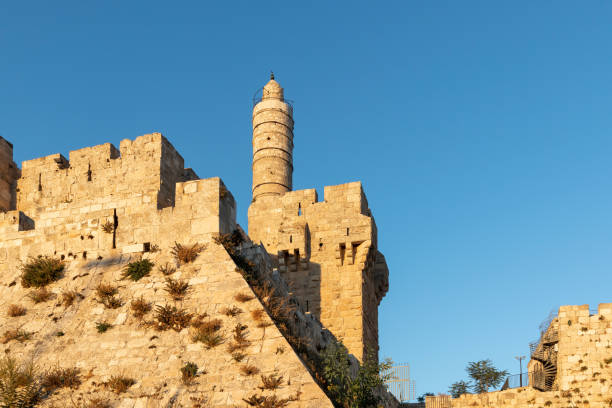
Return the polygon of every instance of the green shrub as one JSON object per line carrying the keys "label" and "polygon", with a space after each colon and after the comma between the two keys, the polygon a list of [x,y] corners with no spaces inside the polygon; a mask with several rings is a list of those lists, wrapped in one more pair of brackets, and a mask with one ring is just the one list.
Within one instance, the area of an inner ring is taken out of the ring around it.
{"label": "green shrub", "polygon": [[41,288],[47,285],[54,281],[60,279],[66,263],[59,259],[46,256],[40,256],[37,258],[29,258],[28,262],[22,265],[21,283],[24,288],[33,287]]}
{"label": "green shrub", "polygon": [[330,395],[337,406],[348,406],[357,408],[377,406],[380,401],[380,396],[374,391],[378,388],[383,386],[385,380],[389,378],[387,374],[380,374],[388,372],[392,364],[389,359],[381,363],[377,363],[376,355],[369,349],[355,377],[351,375],[351,368],[348,351],[342,343],[335,342],[328,345],[322,354],[322,375]]}
{"label": "green shrub", "polygon": [[104,322],[97,322],[96,324],[96,328],[98,332],[98,333],[102,333],[106,332],[109,328],[112,328],[112,326],[110,323]]}
{"label": "green shrub", "polygon": [[128,263],[123,270],[123,275],[122,275],[124,279],[130,279],[134,281],[137,281],[149,274],[151,270],[154,265],[154,263],[147,259],[143,259],[138,261]]}

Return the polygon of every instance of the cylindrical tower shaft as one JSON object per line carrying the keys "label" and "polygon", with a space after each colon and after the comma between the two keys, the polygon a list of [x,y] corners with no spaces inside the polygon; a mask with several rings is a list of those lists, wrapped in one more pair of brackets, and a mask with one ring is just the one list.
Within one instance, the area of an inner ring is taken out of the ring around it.
{"label": "cylindrical tower shaft", "polygon": [[261,100],[253,107],[253,184],[252,191],[254,200],[261,196],[272,195],[280,195],[292,189],[292,177],[293,165],[292,161],[293,141],[293,110],[290,104],[285,101],[282,87],[275,80],[272,74],[271,79],[264,87]]}

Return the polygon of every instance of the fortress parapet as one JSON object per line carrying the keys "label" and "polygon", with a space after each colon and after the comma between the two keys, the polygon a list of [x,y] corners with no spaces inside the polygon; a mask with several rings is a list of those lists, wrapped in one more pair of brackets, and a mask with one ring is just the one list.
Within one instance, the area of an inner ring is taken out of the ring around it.
{"label": "fortress parapet", "polygon": [[15,208],[15,183],[20,173],[18,167],[13,161],[13,145],[0,136],[0,211],[7,211]]}
{"label": "fortress parapet", "polygon": [[109,143],[69,152],[69,159],[57,154],[23,162],[21,176],[17,184],[17,208],[32,215],[41,211],[47,211],[64,203],[73,203],[82,207],[107,201],[116,201],[126,207],[138,209],[142,204],[151,204],[159,208],[169,207],[175,204],[175,183],[197,179],[197,175],[191,169],[184,169],[184,161],[168,140],[159,133],[140,136],[134,140],[122,140],[119,150]]}
{"label": "fortress parapet", "polygon": [[16,209],[0,213],[0,266],[4,261],[13,267],[28,256],[49,255],[94,259],[101,254],[111,251],[126,252],[143,252],[155,245],[170,247],[176,242],[209,241],[211,234],[228,233],[236,228],[236,209],[233,197],[219,178],[201,179],[190,169],[185,169],[183,159],[161,134],[156,133],[121,142],[119,150],[109,143],[70,152],[68,160],[61,153],[23,162],[21,177],[15,182]]}

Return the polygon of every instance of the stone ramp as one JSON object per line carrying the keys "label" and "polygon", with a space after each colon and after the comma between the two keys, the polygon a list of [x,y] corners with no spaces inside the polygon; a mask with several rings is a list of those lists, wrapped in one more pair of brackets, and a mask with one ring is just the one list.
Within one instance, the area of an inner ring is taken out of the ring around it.
{"label": "stone ramp", "polygon": [[[82,383],[78,389],[59,389],[42,402],[41,406],[72,407],[95,398],[107,399],[113,407],[243,407],[249,405],[243,401],[253,395],[275,396],[282,399],[294,399],[288,407],[333,407],[331,403],[269,316],[242,276],[236,270],[236,266],[223,247],[209,241],[194,263],[181,266],[171,277],[189,282],[188,295],[181,301],[173,301],[165,289],[165,277],[156,266],[174,261],[168,248],[142,255],[157,264],[150,274],[136,282],[122,278],[122,269],[127,263],[140,258],[141,254],[122,254],[118,251],[110,252],[98,260],[68,259],[63,278],[47,286],[54,295],[50,300],[36,304],[26,295],[34,289],[21,287],[19,270],[4,271],[0,283],[0,322],[3,332],[18,329],[32,334],[30,339],[23,342],[13,340],[2,345],[5,354],[22,361],[31,360],[42,370],[54,367],[79,368]],[[192,340],[193,329],[159,331],[142,322],[153,320],[154,310],[138,320],[130,309],[130,301],[142,297],[154,305],[172,305],[198,315],[208,315],[208,319],[220,319],[223,325],[219,332],[224,338],[223,344],[208,350],[204,344]],[[122,307],[109,310],[96,300],[95,288],[100,283],[117,285]],[[244,350],[245,358],[240,362],[236,362],[228,348],[236,324],[247,326],[245,333],[251,344]],[[103,385],[114,375],[122,375],[134,379],[135,383],[124,393],[116,394]],[[190,386],[182,383],[180,369],[188,361],[199,366],[198,375]],[[261,390],[262,375],[282,375],[282,383],[277,390]],[[61,293],[75,289],[80,295],[70,307],[61,303]],[[23,305],[27,310],[24,316],[8,317],[6,311],[10,304]],[[259,309],[270,326],[259,328],[251,313]],[[255,375],[246,375],[240,370],[245,364],[256,367],[260,372]],[[97,322],[108,322],[113,326],[103,333],[97,333]],[[239,293],[250,294],[254,299],[240,303],[234,297]],[[235,306],[243,311],[235,316],[228,316],[222,311]]]}

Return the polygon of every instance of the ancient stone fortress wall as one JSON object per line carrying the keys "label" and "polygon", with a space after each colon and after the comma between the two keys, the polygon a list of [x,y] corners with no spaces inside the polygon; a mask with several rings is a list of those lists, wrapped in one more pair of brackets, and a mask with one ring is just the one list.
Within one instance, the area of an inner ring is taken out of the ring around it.
{"label": "ancient stone fortress wall", "polygon": [[[120,151],[107,144],[71,152],[69,161],[58,154],[24,162],[21,177],[17,182],[17,208],[0,215],[0,267],[4,264],[13,267],[30,256],[45,255],[89,259],[96,259],[100,253],[116,248],[124,252],[140,252],[152,245],[167,246],[182,240],[202,240],[216,233],[228,233],[235,229],[235,201],[218,177],[199,181],[192,170],[183,168],[183,160],[166,139],[159,133],[122,141]],[[104,232],[105,224],[112,224],[112,231]]]}
{"label": "ancient stone fortress wall", "polygon": [[[122,142],[120,151],[108,144],[71,152],[69,161],[57,155],[25,162],[22,179],[18,179],[16,207],[0,214],[0,323],[4,354],[22,361],[34,360],[41,369],[56,367],[80,369],[82,384],[76,390],[59,390],[44,401],[43,406],[65,407],[99,398],[109,401],[113,407],[127,408],[197,406],[233,407],[246,405],[245,400],[257,395],[291,400],[290,407],[333,407],[331,403],[301,358],[277,327],[275,321],[240,273],[240,269],[224,248],[212,238],[237,230],[234,198],[219,178],[196,180],[194,172],[183,169],[183,160],[162,135],[153,134]],[[174,307],[207,320],[220,319],[222,344],[211,348],[193,340],[193,329],[157,331],[149,324],[156,307]],[[40,255],[61,257],[67,263],[61,279],[49,285],[51,300],[36,303],[28,297],[36,290],[21,286],[21,263]],[[308,339],[309,348],[321,350],[334,338],[316,319],[298,310],[291,320],[295,335]],[[193,263],[177,265],[170,251],[176,242],[186,244],[200,243],[204,248]],[[187,295],[179,301],[167,293],[166,277],[157,266],[174,265],[178,270],[169,277],[189,283]],[[136,282],[123,278],[123,269],[129,262],[146,258],[156,264],[153,272]],[[269,257],[261,247],[245,244],[241,250],[260,270],[273,277]],[[95,288],[102,282],[116,286],[120,306],[108,309],[100,302]],[[238,326],[243,327],[249,343],[239,361],[228,348]],[[124,393],[116,394],[103,384],[114,376],[121,375],[136,382]],[[130,302],[142,298],[151,304],[153,311],[142,319],[135,317]],[[180,370],[189,361],[199,366],[197,377],[189,384],[182,383]],[[262,389],[263,376],[282,375],[281,385],[275,390]],[[279,275],[270,280],[280,295],[290,297]],[[6,313],[11,304],[25,307],[25,315],[11,317]],[[71,304],[64,303],[64,293],[78,293]],[[97,327],[100,322],[111,324],[107,332],[99,333]],[[7,338],[9,332],[24,334],[20,341]],[[258,372],[248,374],[244,367],[254,367]]]}
{"label": "ancient stone fortress wall", "polygon": [[324,190],[324,200],[319,202],[315,189],[293,191],[277,196],[264,196],[256,198],[249,208],[249,235],[253,241],[262,243],[268,252],[276,255],[276,263],[281,274],[287,281],[304,308],[315,316],[338,337],[342,339],[351,353],[361,359],[368,347],[378,352],[378,305],[388,289],[388,271],[384,257],[377,249],[377,236],[376,227],[360,182],[355,182],[336,186],[327,186]]}
{"label": "ancient stone fortress wall", "polygon": [[7,211],[15,206],[15,183],[20,174],[18,167],[13,161],[13,145],[0,136],[0,211]]}
{"label": "ancient stone fortress wall", "polygon": [[[612,406],[612,303],[599,304],[597,313],[591,314],[588,305],[574,306],[562,306],[559,310],[558,316],[544,335],[538,348],[543,346],[555,355],[543,360],[556,362],[556,374],[550,391],[539,391],[531,387],[525,387],[476,395],[465,395],[451,401],[455,408],[489,407],[493,408],[518,407],[558,408],[575,407],[607,408]],[[532,359],[529,364],[530,369],[541,363]],[[539,381],[534,381],[532,372],[530,374],[530,382],[537,386]]]}

